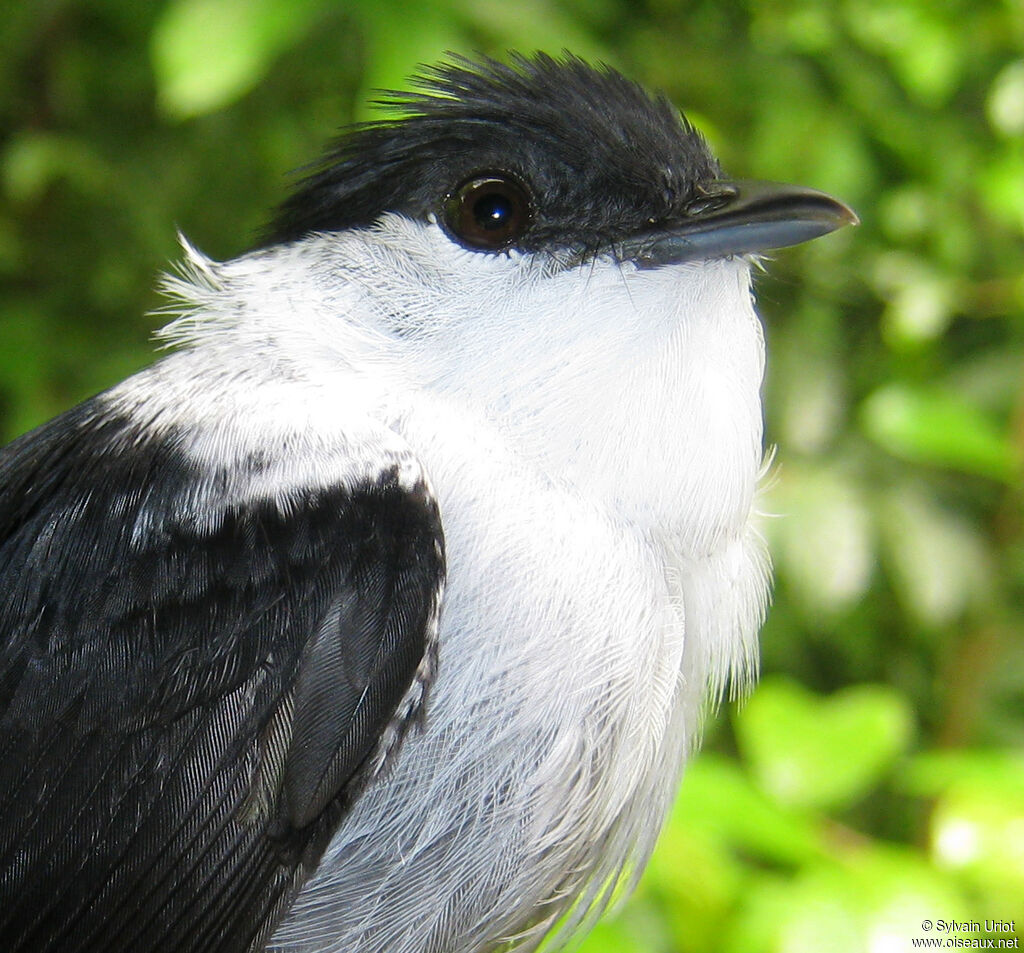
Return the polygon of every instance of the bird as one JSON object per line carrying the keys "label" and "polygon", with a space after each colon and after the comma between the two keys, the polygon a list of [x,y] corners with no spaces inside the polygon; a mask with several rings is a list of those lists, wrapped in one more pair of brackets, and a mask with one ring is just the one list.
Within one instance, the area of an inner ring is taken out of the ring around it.
{"label": "bird", "polygon": [[712,698],[753,678],[771,574],[754,516],[765,456],[760,391],[766,354],[751,277],[767,252],[822,236],[858,220],[841,201],[814,189],[726,177],[703,137],[672,104],[609,67],[537,53],[445,58],[384,102],[396,112],[345,130],[287,198],[249,252],[218,263],[182,239],[183,260],[163,281],[170,321],[158,335],[167,352],[148,367],[15,440],[0,451],[0,949],[36,953],[479,953],[561,943],[586,928],[640,877]]}

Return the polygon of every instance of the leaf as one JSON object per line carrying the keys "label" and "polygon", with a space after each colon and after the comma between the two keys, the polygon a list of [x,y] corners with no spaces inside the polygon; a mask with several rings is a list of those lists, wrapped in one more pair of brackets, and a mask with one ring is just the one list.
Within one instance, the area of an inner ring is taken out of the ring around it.
{"label": "leaf", "polygon": [[174,0],[164,10],[154,29],[151,41],[151,57],[156,77],[158,103],[163,112],[177,120],[212,112],[238,99],[256,85],[277,56],[300,39],[309,29],[323,6],[323,0]]}
{"label": "leaf", "polygon": [[1024,918],[1024,790],[1009,790],[993,785],[980,785],[976,782],[954,786],[937,802],[932,813],[930,828],[931,851],[935,866],[958,872],[971,882],[987,907],[980,912],[986,917],[1021,922]]}
{"label": "leaf", "polygon": [[943,105],[955,91],[967,59],[965,45],[957,42],[956,28],[953,21],[936,16],[931,4],[865,2],[848,5],[849,25],[853,33],[866,47],[888,57],[893,74],[900,79],[907,92],[923,105],[933,107]]}
{"label": "leaf", "polygon": [[822,855],[824,848],[813,823],[803,815],[781,806],[770,798],[749,779],[735,762],[708,751],[688,766],[666,833],[667,838],[672,839],[674,829],[707,833],[745,854],[751,853],[778,864],[799,864]]}
{"label": "leaf", "polygon": [[971,604],[982,605],[990,600],[995,587],[994,558],[987,541],[975,525],[960,515],[944,509],[924,491],[911,486],[903,486],[885,494],[881,502],[879,524],[889,564],[896,583],[896,595],[917,619],[932,625],[947,623],[959,617]]}
{"label": "leaf", "polygon": [[804,869],[792,881],[770,875],[751,878],[744,903],[731,925],[731,934],[722,947],[727,953],[776,953],[856,953],[912,950],[914,938],[928,937],[938,916],[965,921],[970,911],[951,879],[933,870],[911,851],[867,843]]}
{"label": "leaf", "polygon": [[961,399],[957,394],[941,390],[894,384],[881,387],[866,399],[861,409],[861,425],[866,435],[891,453],[908,461],[948,468],[1011,483],[1020,477],[1020,459],[1008,433],[1003,431],[987,416]]}
{"label": "leaf", "polygon": [[1014,136],[1024,134],[1024,59],[1016,59],[1003,68],[992,82],[986,103],[986,111],[989,121],[994,128],[1006,136]]}
{"label": "leaf", "polygon": [[763,503],[764,511],[779,515],[777,519],[766,520],[763,529],[777,558],[780,571],[798,594],[802,603],[814,612],[837,612],[859,599],[869,586],[874,565],[874,537],[862,488],[841,473],[826,469],[786,464],[779,469],[777,482],[767,492]]}
{"label": "leaf", "polygon": [[736,717],[736,727],[739,746],[761,788],[780,804],[815,809],[827,809],[848,806],[868,793],[909,742],[914,724],[908,700],[892,689],[879,685],[860,685],[842,690],[828,698],[819,698],[797,684],[786,680],[774,679],[763,683]]}
{"label": "leaf", "polygon": [[[714,949],[748,888],[750,865],[796,868],[827,856],[827,847],[815,820],[775,803],[752,784],[737,762],[718,753],[706,752],[687,767],[675,807],[655,850],[641,887],[646,903],[658,902],[662,915],[678,939],[677,949],[689,951]],[[659,944],[649,949],[669,949],[670,944]]]}
{"label": "leaf", "polygon": [[597,40],[595,32],[584,27],[581,16],[567,12],[562,3],[551,0],[525,0],[513,4],[496,0],[454,0],[453,7],[459,11],[473,30],[498,39],[506,48],[529,52],[535,50],[546,50],[553,54],[564,48],[592,62],[606,62],[615,66],[616,55],[609,46]]}
{"label": "leaf", "polygon": [[465,47],[466,38],[457,20],[435,0],[411,5],[389,0],[377,0],[360,5],[359,12],[369,49],[355,116],[360,122],[381,118],[381,111],[374,101],[380,99],[382,91],[407,89],[409,78],[424,64],[434,64],[447,59],[450,52]]}
{"label": "leaf", "polygon": [[1013,750],[967,750],[958,749],[921,752],[911,757],[898,776],[900,790],[919,797],[937,798],[954,788],[968,787],[982,791],[1010,793],[1017,799],[1024,799],[1024,752]]}
{"label": "leaf", "polygon": [[993,151],[991,157],[979,174],[978,184],[980,196],[991,217],[1013,228],[1019,233],[1024,232],[1024,149],[1022,138],[1018,136]]}
{"label": "leaf", "polygon": [[83,193],[94,194],[109,188],[114,174],[110,167],[85,139],[52,133],[31,131],[22,133],[11,139],[0,157],[0,185],[4,194],[14,202],[29,203],[38,201],[55,180],[63,178]]}

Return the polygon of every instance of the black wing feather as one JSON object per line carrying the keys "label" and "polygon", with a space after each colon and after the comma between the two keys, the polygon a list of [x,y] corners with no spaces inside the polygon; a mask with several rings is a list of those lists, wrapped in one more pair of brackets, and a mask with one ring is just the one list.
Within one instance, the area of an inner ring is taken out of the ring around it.
{"label": "black wing feather", "polygon": [[[262,943],[318,857],[354,795],[425,655],[443,567],[439,521],[429,494],[402,488],[393,469],[353,489],[342,484],[295,490],[286,500],[232,498],[222,475],[204,473],[178,450],[174,434],[154,438],[93,400],[0,451],[0,950],[39,953],[243,953]],[[195,489],[200,483],[216,507],[197,514]]]}

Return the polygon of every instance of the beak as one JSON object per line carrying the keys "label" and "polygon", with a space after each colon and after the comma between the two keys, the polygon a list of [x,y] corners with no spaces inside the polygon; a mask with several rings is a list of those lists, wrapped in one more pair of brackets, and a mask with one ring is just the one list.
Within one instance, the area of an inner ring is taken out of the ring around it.
{"label": "beak", "polygon": [[858,216],[845,204],[825,193],[810,189],[768,182],[740,181],[714,181],[689,205],[683,218],[666,227],[639,234],[619,243],[616,250],[621,261],[633,260],[643,269],[698,260],[755,253],[794,245],[822,236],[845,226],[859,224]]}

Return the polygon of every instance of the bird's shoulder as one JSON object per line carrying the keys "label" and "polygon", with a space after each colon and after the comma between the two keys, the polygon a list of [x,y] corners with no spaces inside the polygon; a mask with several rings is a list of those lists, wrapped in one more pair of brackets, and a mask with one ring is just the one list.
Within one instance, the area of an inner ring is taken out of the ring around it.
{"label": "bird's shoulder", "polygon": [[[192,425],[185,417],[159,422],[147,418],[148,407],[119,403],[115,393],[88,400],[0,449],[0,565],[3,643],[60,667],[87,664],[81,653],[117,644],[126,664],[173,654],[195,639],[195,623],[208,618],[206,640],[210,653],[249,652],[255,659],[270,650],[288,629],[302,630],[312,625],[319,606],[306,592],[374,582],[356,575],[358,561],[368,546],[377,554],[415,544],[432,558],[415,561],[424,590],[436,589],[443,572],[443,538],[436,504],[422,468],[400,438],[376,425],[325,435],[314,427],[285,429],[277,421],[267,424],[251,411],[214,413]],[[238,611],[244,603],[253,638],[238,640],[238,625],[211,613]],[[287,620],[277,620],[265,614],[283,598],[280,589],[297,602]],[[161,616],[166,610],[175,614],[175,626]]]}
{"label": "bird's shoulder", "polygon": [[[64,949],[54,930],[97,930],[93,949],[121,949],[112,938],[118,920],[98,921],[94,887],[141,925],[133,941],[149,949],[175,949],[174,930],[190,922],[194,933],[208,917],[241,917],[240,943],[286,893],[347,805],[394,748],[423,702],[433,671],[438,607],[444,572],[443,538],[436,505],[420,468],[401,443],[367,425],[354,434],[291,430],[272,419],[261,444],[259,413],[167,414],[114,390],[69,411],[0,450],[0,812],[0,894],[21,899],[0,931],[18,949]],[[221,893],[201,908],[190,888],[211,880]],[[59,919],[45,919],[52,903],[62,905]],[[24,919],[34,903],[40,924]]]}

